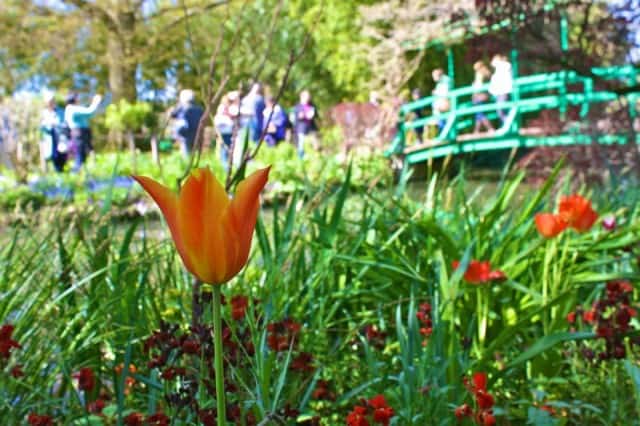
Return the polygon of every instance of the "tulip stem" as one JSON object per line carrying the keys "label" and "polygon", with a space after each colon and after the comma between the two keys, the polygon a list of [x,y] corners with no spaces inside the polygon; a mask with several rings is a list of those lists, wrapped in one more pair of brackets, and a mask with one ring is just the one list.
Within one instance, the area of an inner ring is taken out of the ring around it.
{"label": "tulip stem", "polygon": [[217,424],[220,426],[226,425],[226,411],[224,389],[224,374],[223,365],[222,342],[222,338],[221,303],[221,285],[213,285],[213,310],[214,332],[214,346],[215,368],[216,392],[217,414]]}

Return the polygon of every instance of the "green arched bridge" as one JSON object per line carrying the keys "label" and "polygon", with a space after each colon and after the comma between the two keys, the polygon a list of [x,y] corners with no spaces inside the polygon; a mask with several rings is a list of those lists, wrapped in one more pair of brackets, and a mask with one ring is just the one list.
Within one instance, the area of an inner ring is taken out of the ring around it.
{"label": "green arched bridge", "polygon": [[[634,137],[640,143],[640,138],[628,132],[596,134],[582,131],[579,125],[560,134],[550,136],[543,133],[543,129],[523,125],[525,117],[529,118],[544,110],[557,110],[563,118],[570,106],[578,108],[581,119],[585,119],[593,104],[619,101],[622,108],[627,108],[632,124],[638,114],[640,92],[633,92],[622,95],[612,91],[597,89],[594,80],[612,83],[616,87],[637,87],[637,78],[640,74],[640,69],[630,66],[593,68],[589,77],[573,71],[563,71],[515,77],[510,101],[499,104],[492,102],[474,105],[471,101],[473,93],[488,90],[488,84],[481,88],[469,86],[449,91],[450,110],[445,113],[434,113],[432,107],[436,97],[432,96],[402,105],[400,109],[397,135],[385,153],[388,156],[399,155],[404,157],[405,163],[414,164],[436,158],[465,153],[523,147],[581,145],[594,143],[607,144],[624,144]],[[474,127],[475,113],[484,113],[491,119],[496,119],[498,109],[508,112],[501,126],[493,132],[479,133],[468,132]],[[444,125],[433,138],[410,146],[407,142],[409,134],[416,129],[425,128],[425,137],[430,127],[443,120]],[[430,114],[417,118],[416,111],[432,110]]]}

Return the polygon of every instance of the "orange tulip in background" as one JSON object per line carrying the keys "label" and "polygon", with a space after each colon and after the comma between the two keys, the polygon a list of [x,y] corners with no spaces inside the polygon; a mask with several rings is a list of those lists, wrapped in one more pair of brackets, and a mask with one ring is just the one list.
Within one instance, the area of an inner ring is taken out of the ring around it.
{"label": "orange tulip in background", "polygon": [[215,177],[209,168],[194,169],[186,180],[178,195],[165,186],[147,177],[133,176],[151,196],[160,208],[167,222],[177,249],[187,269],[202,282],[210,284],[221,284],[227,282],[239,272],[247,261],[259,208],[259,196],[268,179],[269,168],[259,170],[238,184],[235,197],[231,200],[225,190]]}
{"label": "orange tulip in background", "polygon": [[592,208],[591,201],[577,194],[575,195],[561,197],[558,210],[558,214],[544,213],[535,214],[535,223],[539,233],[545,238],[552,238],[558,235],[568,227],[572,228],[578,232],[585,232],[589,230],[598,219],[598,215]]}
{"label": "orange tulip in background", "polygon": [[540,213],[535,215],[535,223],[539,233],[545,238],[552,238],[558,235],[567,228],[567,223],[558,215],[553,214],[549,213]]}
{"label": "orange tulip in background", "polygon": [[570,195],[572,196],[561,197],[559,205],[559,216],[572,228],[579,232],[586,232],[591,228],[598,218],[598,214],[593,209],[590,201],[578,195]]}

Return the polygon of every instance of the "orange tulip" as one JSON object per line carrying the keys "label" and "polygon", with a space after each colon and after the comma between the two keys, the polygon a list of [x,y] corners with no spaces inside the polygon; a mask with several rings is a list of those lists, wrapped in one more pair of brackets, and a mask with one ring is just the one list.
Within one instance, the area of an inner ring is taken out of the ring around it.
{"label": "orange tulip", "polygon": [[266,183],[270,168],[260,169],[238,184],[235,197],[231,200],[209,168],[194,169],[186,180],[179,194],[151,179],[143,176],[133,176],[151,196],[160,208],[167,222],[177,249],[187,269],[202,282],[210,284],[221,284],[227,282],[239,272],[247,261],[259,208],[259,195]]}
{"label": "orange tulip", "polygon": [[590,201],[577,194],[575,195],[561,197],[559,205],[559,216],[571,227],[579,232],[585,232],[589,230],[596,221],[598,217],[598,215],[593,209]]}
{"label": "orange tulip", "polygon": [[548,213],[540,213],[535,215],[535,223],[539,233],[545,238],[552,238],[558,235],[565,230],[568,225],[566,221],[559,215]]}

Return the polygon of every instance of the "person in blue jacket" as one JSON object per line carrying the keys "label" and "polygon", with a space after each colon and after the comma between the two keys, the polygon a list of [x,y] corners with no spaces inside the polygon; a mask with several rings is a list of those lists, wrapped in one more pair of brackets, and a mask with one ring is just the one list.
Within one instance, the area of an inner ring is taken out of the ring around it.
{"label": "person in blue jacket", "polygon": [[170,115],[175,121],[175,137],[181,146],[181,151],[185,157],[189,155],[193,147],[201,118],[203,114],[203,109],[195,103],[195,93],[191,90],[182,90],[179,95],[179,104],[170,111]]}
{"label": "person in blue jacket", "polygon": [[285,139],[288,120],[288,118],[284,110],[277,104],[272,96],[267,96],[265,104],[265,108],[263,112],[263,127],[265,135],[264,140],[267,144],[267,145],[272,147],[277,145],[277,144]]}

